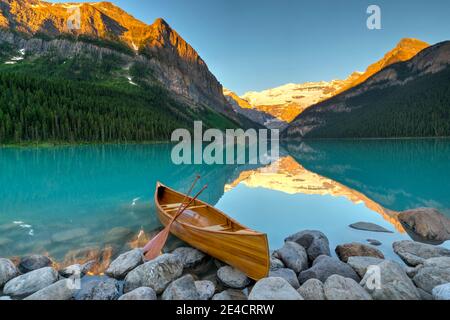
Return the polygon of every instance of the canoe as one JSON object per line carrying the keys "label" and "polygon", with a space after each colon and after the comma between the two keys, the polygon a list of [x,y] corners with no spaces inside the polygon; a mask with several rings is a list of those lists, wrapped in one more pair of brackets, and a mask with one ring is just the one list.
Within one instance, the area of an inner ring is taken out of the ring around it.
{"label": "canoe", "polygon": [[[268,243],[266,234],[249,229],[212,206],[200,200],[196,199],[173,223],[170,232],[187,243],[217,259],[226,263],[242,271],[250,278],[257,280],[268,276],[270,261]],[[164,226],[168,224],[177,210],[185,195],[170,188],[158,182],[155,193],[155,201],[158,217]]]}

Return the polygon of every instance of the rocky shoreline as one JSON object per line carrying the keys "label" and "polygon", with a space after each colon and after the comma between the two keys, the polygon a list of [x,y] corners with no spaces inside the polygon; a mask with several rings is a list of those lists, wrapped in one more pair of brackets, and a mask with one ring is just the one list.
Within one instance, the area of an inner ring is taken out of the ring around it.
{"label": "rocky shoreline", "polygon": [[0,300],[181,300],[407,300],[450,300],[450,249],[408,240],[393,243],[393,251],[403,260],[404,264],[385,259],[383,253],[374,246],[360,243],[346,243],[335,247],[336,257],[331,254],[328,238],[320,231],[304,230],[286,238],[283,247],[271,252],[270,271],[268,277],[255,282],[238,270],[219,261],[191,247],[180,247],[151,261],[144,262],[141,248],[123,253],[112,262],[102,276],[91,276],[87,275],[94,262],[73,265],[57,271],[51,258],[39,255],[23,257],[16,265],[8,259],[0,258]]}

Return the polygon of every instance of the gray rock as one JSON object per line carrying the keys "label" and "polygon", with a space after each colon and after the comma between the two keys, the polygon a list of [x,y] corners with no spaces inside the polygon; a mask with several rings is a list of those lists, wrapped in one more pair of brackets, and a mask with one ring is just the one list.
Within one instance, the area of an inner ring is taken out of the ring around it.
{"label": "gray rock", "polygon": [[271,256],[270,259],[270,270],[275,270],[281,268],[285,268],[285,266],[282,261],[277,258]]}
{"label": "gray rock", "polygon": [[269,272],[269,277],[280,277],[286,280],[290,285],[296,289],[298,289],[300,286],[296,273],[291,269],[285,268],[278,268],[280,269],[273,270]]}
{"label": "gray rock", "polygon": [[199,294],[200,298],[200,300],[208,300],[212,298],[215,292],[215,286],[213,282],[208,280],[198,280],[200,281],[195,281],[195,286]]}
{"label": "gray rock", "polygon": [[19,272],[13,262],[8,259],[0,258],[0,288],[1,288],[10,280],[19,275]]}
{"label": "gray rock", "polygon": [[420,208],[416,209],[404,211],[398,214],[398,218],[399,220],[405,228],[421,238],[428,241],[442,242],[450,239],[450,219],[448,218],[437,210],[432,208]]}
{"label": "gray rock", "polygon": [[365,290],[370,293],[374,300],[418,300],[421,298],[417,289],[407,275],[404,269],[398,263],[389,260],[385,260],[373,268],[370,268],[366,273],[361,283]]}
{"label": "gray rock", "polygon": [[343,277],[339,275],[332,275],[325,281],[324,286],[324,293],[327,300],[372,300],[371,295],[360,286],[355,280],[348,278]]}
{"label": "gray rock", "polygon": [[52,266],[53,262],[47,256],[39,255],[31,255],[25,257],[21,259],[19,264],[18,267],[21,273],[25,273],[39,269]]}
{"label": "gray rock", "polygon": [[423,300],[429,301],[434,300],[433,295],[427,292],[420,288],[417,288],[418,291],[420,295],[422,301]]}
{"label": "gray rock", "polygon": [[120,296],[118,300],[157,300],[157,296],[155,292],[152,288],[148,287],[142,287],[135,289],[121,296]]}
{"label": "gray rock", "polygon": [[306,250],[302,246],[295,242],[287,241],[281,249],[277,250],[277,252],[281,260],[287,268],[294,270],[297,274],[304,270],[308,269],[308,256]]}
{"label": "gray rock", "polygon": [[434,300],[450,300],[450,283],[446,283],[435,287],[432,291],[432,297],[433,295]]}
{"label": "gray rock", "polygon": [[405,266],[404,265],[404,269],[409,278],[413,278],[423,266],[424,265],[419,265],[415,267]]}
{"label": "gray rock", "polygon": [[197,290],[193,276],[188,274],[176,280],[169,284],[169,285],[165,290],[162,296],[162,300],[199,300],[200,296]]}
{"label": "gray rock", "polygon": [[4,294],[15,297],[23,297],[28,296],[44,288],[49,286],[58,280],[58,272],[49,266],[44,268],[38,269],[17,277],[13,279],[6,283],[3,290]]}
{"label": "gray rock", "polygon": [[171,253],[177,256],[178,256],[183,264],[184,268],[192,268],[200,264],[205,260],[207,256],[202,252],[194,248],[190,247],[179,247]]}
{"label": "gray rock", "polygon": [[261,279],[257,282],[251,291],[249,295],[249,300],[304,300],[302,296],[284,279],[279,277],[269,277]]}
{"label": "gray rock", "polygon": [[374,246],[378,246],[382,245],[382,242],[379,241],[375,239],[367,239],[367,242],[372,245]]}
{"label": "gray rock", "polygon": [[394,242],[393,245],[394,252],[407,264],[411,266],[416,266],[420,264],[423,264],[426,259],[445,256],[450,258],[450,250],[445,248],[428,244],[406,240],[402,241]]}
{"label": "gray rock", "polygon": [[324,291],[323,284],[320,280],[316,279],[309,279],[297,290],[302,297],[306,300],[325,300],[325,296]]}
{"label": "gray rock", "polygon": [[354,242],[340,245],[336,247],[335,251],[337,255],[343,262],[347,262],[349,257],[356,256],[374,257],[377,258],[384,259],[384,256],[382,252],[372,246],[364,244]]}
{"label": "gray rock", "polygon": [[354,229],[368,231],[374,232],[378,232],[393,233],[393,232],[383,227],[373,223],[367,222],[359,222],[351,224],[349,226]]}
{"label": "gray rock", "polygon": [[125,279],[124,288],[124,292],[129,292],[135,289],[143,286],[153,288],[158,295],[165,290],[169,283],[181,276],[183,269],[183,265],[179,258],[172,254],[163,254],[155,259],[145,263],[137,267],[128,273]]}
{"label": "gray rock", "polygon": [[309,259],[309,261],[313,261],[321,255],[325,255],[330,256],[329,240],[322,232],[314,230],[304,230],[288,237],[284,241],[293,241],[299,244],[306,249]]}
{"label": "gray rock", "polygon": [[76,292],[75,299],[78,300],[117,300],[120,295],[120,286],[118,281],[114,279],[110,278],[103,278],[90,281],[82,285],[80,290]]}
{"label": "gray rock", "polygon": [[436,267],[446,269],[450,269],[450,257],[436,257],[434,258],[430,258],[425,260],[423,264],[423,267]]}
{"label": "gray rock", "polygon": [[49,286],[44,288],[25,298],[24,300],[68,300],[72,299],[76,291],[76,287],[74,281],[68,279],[64,279],[54,283]]}
{"label": "gray rock", "polygon": [[317,279],[324,283],[328,278],[328,277],[334,274],[337,274],[347,278],[351,278],[357,282],[361,281],[359,277],[352,267],[336,258],[334,258],[324,255],[317,257],[312,266],[312,267],[300,273],[298,279],[301,284],[305,283],[308,279]]}
{"label": "gray rock", "polygon": [[349,264],[356,272],[361,278],[364,277],[365,274],[369,266],[376,265],[377,265],[384,261],[383,259],[372,257],[367,257],[353,256],[348,258],[347,264]]}
{"label": "gray rock", "polygon": [[217,276],[218,278],[225,286],[236,289],[240,289],[245,287],[250,283],[250,279],[242,272],[230,266],[225,266],[220,268],[217,272]]}
{"label": "gray rock", "polygon": [[416,275],[414,276],[413,280],[416,286],[420,288],[429,293],[432,293],[432,289],[440,285],[445,284],[450,282],[450,268],[442,268],[434,266],[425,266],[420,268]]}
{"label": "gray rock", "polygon": [[241,290],[232,289],[228,289],[216,294],[212,297],[212,300],[247,300],[248,298],[246,294]]}
{"label": "gray rock", "polygon": [[12,300],[11,297],[7,296],[1,296],[0,299],[0,301],[8,301]]}
{"label": "gray rock", "polygon": [[143,254],[142,250],[138,248],[124,253],[120,255],[113,261],[105,272],[109,276],[118,279],[122,279],[132,270],[138,266],[143,263]]}
{"label": "gray rock", "polygon": [[56,233],[51,237],[52,241],[57,243],[66,242],[77,240],[88,235],[90,231],[86,228],[75,228],[77,229],[73,229]]}
{"label": "gray rock", "polygon": [[62,277],[68,278],[74,276],[78,276],[82,277],[85,275],[91,270],[95,263],[95,260],[91,260],[83,264],[76,264],[68,266],[60,270],[59,273]]}

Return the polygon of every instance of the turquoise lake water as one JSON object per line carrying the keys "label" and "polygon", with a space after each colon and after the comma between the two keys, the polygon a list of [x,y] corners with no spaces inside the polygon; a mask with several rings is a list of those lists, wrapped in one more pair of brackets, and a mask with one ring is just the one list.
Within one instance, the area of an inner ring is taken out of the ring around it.
{"label": "turquoise lake water", "polygon": [[[280,153],[280,159],[268,166],[248,165],[173,165],[170,156],[172,144],[126,145],[103,145],[45,148],[0,148],[0,257],[21,256],[30,253],[46,253],[63,264],[95,258],[106,263],[121,251],[143,244],[160,225],[155,215],[153,200],[154,186],[158,180],[180,191],[185,191],[197,173],[203,176],[201,184],[208,183],[209,187],[201,198],[252,228],[268,233],[271,248],[275,249],[282,245],[284,238],[292,233],[305,229],[319,229],[329,237],[332,250],[337,244],[354,241],[364,242],[368,239],[377,239],[383,243],[380,249],[389,257],[396,258],[391,249],[392,241],[411,238],[394,219],[398,211],[424,206],[437,208],[450,218],[450,139],[428,140],[412,140],[311,141],[285,145]],[[391,234],[353,230],[347,225],[359,221],[373,222],[395,232]],[[442,246],[450,247],[449,241]]]}

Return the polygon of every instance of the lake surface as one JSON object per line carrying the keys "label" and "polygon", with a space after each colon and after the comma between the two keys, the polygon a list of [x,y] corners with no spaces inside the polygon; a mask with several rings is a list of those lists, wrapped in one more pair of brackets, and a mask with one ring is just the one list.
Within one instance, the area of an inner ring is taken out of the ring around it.
{"label": "lake surface", "polygon": [[[0,148],[0,257],[13,257],[33,253],[48,254],[63,265],[95,259],[99,261],[96,271],[100,273],[113,257],[125,250],[143,245],[160,226],[152,199],[155,185],[158,180],[180,191],[186,191],[197,173],[203,177],[197,188],[208,182],[209,187],[201,197],[248,226],[268,234],[271,248],[275,249],[281,246],[285,237],[303,229],[321,230],[329,237],[332,250],[337,244],[355,241],[364,242],[368,239],[377,239],[383,243],[380,249],[389,257],[397,259],[391,247],[393,241],[410,238],[395,218],[398,211],[425,206],[437,208],[450,218],[450,140],[373,140],[347,141],[310,141],[286,145],[280,152],[280,159],[267,166],[249,165],[173,165],[170,156],[172,144],[131,145],[102,145],[44,148]],[[376,233],[351,229],[347,225],[360,221],[375,222],[395,233]],[[178,245],[176,239],[172,239],[172,246]],[[450,242],[442,244],[450,249]]]}

